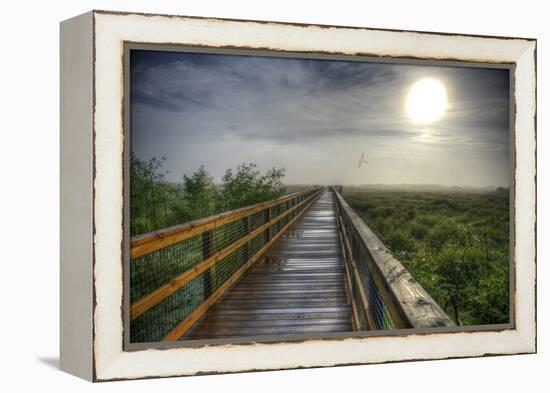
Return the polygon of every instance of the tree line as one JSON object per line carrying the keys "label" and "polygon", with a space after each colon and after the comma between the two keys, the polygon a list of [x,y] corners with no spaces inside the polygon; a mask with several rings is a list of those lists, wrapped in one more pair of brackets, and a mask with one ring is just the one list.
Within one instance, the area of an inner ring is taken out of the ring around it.
{"label": "tree line", "polygon": [[183,223],[222,212],[274,199],[284,195],[286,191],[283,181],[286,169],[274,167],[262,173],[254,163],[240,163],[236,169],[228,168],[217,184],[203,164],[190,175],[183,174],[180,182],[171,182],[167,180],[168,171],[163,169],[165,158],[145,160],[139,159],[131,152],[130,163],[130,232],[132,236]]}

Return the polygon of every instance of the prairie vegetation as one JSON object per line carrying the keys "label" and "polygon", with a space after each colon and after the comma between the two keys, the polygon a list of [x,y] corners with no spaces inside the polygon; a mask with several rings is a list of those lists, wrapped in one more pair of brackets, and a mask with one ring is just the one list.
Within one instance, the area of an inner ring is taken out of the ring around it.
{"label": "prairie vegetation", "polygon": [[469,325],[507,323],[509,318],[509,194],[507,189],[500,188],[492,192],[426,191],[351,190],[345,193],[346,200],[418,281],[458,325]]}

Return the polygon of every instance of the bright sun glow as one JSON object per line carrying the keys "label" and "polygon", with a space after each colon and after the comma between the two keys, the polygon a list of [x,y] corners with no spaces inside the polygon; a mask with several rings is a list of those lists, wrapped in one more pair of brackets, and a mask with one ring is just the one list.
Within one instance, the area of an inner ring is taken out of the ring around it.
{"label": "bright sun glow", "polygon": [[414,122],[422,124],[429,124],[439,119],[443,114],[447,108],[447,99],[445,87],[439,80],[429,78],[425,78],[414,83],[410,89],[407,99],[406,105],[408,114]]}

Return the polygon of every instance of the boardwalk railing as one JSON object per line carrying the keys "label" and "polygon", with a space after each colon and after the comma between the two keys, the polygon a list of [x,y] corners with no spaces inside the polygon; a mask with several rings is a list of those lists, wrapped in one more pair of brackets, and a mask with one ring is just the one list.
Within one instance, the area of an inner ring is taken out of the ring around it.
{"label": "boardwalk railing", "polygon": [[178,340],[223,294],[287,229],[316,198],[323,189],[314,189],[309,191],[291,194],[272,201],[261,203],[176,226],[132,237],[130,247],[130,342],[151,342],[163,340],[169,341]]}
{"label": "boardwalk railing", "polygon": [[372,330],[398,328],[424,328],[448,326],[455,324],[425,290],[411,275],[398,260],[394,258],[382,242],[354,211],[339,193],[336,187],[331,187],[336,201],[337,217],[349,286],[355,325],[356,330]]}

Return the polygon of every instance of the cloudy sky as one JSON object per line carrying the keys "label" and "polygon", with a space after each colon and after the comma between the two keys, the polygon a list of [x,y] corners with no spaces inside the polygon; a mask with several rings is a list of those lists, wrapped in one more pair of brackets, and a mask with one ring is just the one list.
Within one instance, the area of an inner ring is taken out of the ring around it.
{"label": "cloudy sky", "polygon": [[[190,174],[202,164],[218,181],[227,168],[235,168],[240,162],[254,162],[263,170],[274,166],[286,168],[286,182],[290,184],[433,184],[471,186],[509,186],[509,77],[508,70],[455,67],[441,67],[302,59],[148,51],[131,51],[131,149],[138,158],[166,157],[165,168],[170,171],[169,180],[179,181],[184,173]],[[432,124],[418,124],[409,117],[406,110],[406,99],[412,85],[423,78],[438,79],[445,87],[448,103],[447,111]],[[368,165],[358,168],[357,161],[364,151]]]}

